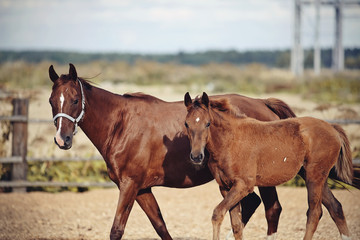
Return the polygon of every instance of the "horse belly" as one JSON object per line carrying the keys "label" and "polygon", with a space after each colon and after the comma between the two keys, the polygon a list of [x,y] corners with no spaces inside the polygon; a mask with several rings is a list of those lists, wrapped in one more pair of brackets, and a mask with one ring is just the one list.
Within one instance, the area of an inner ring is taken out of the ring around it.
{"label": "horse belly", "polygon": [[287,150],[274,148],[272,152],[268,154],[264,154],[259,158],[256,179],[256,186],[275,186],[286,182],[293,178],[299,171],[303,164],[304,158],[304,154],[296,151]]}

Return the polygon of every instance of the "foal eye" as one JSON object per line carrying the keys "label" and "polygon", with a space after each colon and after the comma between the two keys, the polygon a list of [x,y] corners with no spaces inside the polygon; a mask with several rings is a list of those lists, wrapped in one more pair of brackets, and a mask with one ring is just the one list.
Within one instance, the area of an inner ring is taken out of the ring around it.
{"label": "foal eye", "polygon": [[77,104],[78,103],[78,99],[74,100],[73,104]]}
{"label": "foal eye", "polygon": [[185,127],[188,128],[190,127],[188,125],[185,121]]}
{"label": "foal eye", "polygon": [[207,128],[210,126],[210,122],[209,121],[206,125],[206,129]]}

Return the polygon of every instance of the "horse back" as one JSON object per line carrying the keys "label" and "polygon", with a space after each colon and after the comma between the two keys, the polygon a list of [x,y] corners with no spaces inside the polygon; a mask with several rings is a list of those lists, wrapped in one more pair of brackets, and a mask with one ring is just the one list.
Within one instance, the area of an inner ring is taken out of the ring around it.
{"label": "horse back", "polygon": [[[244,96],[236,94],[230,94],[226,95],[221,95],[211,96],[210,99],[215,99],[213,100],[224,98],[228,98],[230,102],[231,105],[238,109],[239,112],[242,113],[251,118],[254,118],[261,121],[271,121],[280,119],[280,118],[266,103],[263,99],[257,99]],[[288,117],[293,117],[289,115]]]}

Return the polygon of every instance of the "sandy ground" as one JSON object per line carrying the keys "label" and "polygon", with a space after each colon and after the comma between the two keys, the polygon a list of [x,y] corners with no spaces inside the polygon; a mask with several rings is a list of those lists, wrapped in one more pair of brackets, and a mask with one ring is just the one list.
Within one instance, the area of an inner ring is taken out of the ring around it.
{"label": "sandy ground", "polygon": [[[0,239],[80,239],[108,239],[115,211],[118,194],[118,189],[98,189],[83,193],[77,193],[67,192],[54,194],[41,192],[0,194]],[[214,181],[202,186],[188,189],[174,189],[159,187],[153,190],[159,204],[169,231],[173,238],[190,240],[199,239],[211,239],[212,234],[211,217],[213,209],[222,199]],[[302,239],[305,230],[307,203],[307,194],[305,188],[278,187],[279,198],[283,207],[277,236],[278,240]],[[360,239],[360,190],[333,190],[334,194],[342,204],[353,240]],[[124,239],[159,239],[146,216],[139,206],[135,203],[126,226]],[[244,236],[246,240],[257,239],[265,239],[267,227],[262,204],[258,209],[244,230]],[[317,240],[323,240],[340,239],[337,228],[325,208],[323,208],[324,213],[314,237]],[[230,227],[228,214],[222,224],[221,239],[225,239]]]}

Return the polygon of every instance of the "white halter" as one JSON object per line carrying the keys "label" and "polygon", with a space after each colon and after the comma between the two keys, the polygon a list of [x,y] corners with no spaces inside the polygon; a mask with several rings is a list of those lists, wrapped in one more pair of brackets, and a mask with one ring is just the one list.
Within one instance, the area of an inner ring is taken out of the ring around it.
{"label": "white halter", "polygon": [[64,117],[68,119],[72,122],[75,123],[75,128],[73,134],[74,136],[77,132],[77,127],[79,122],[80,122],[84,115],[85,111],[84,112],[85,104],[85,99],[82,85],[80,80],[78,78],[77,80],[79,83],[81,91],[82,99],[82,110],[80,114],[76,119],[72,117],[67,114],[63,113],[59,113],[54,116],[53,119],[53,120],[56,125],[56,119],[60,117]]}

